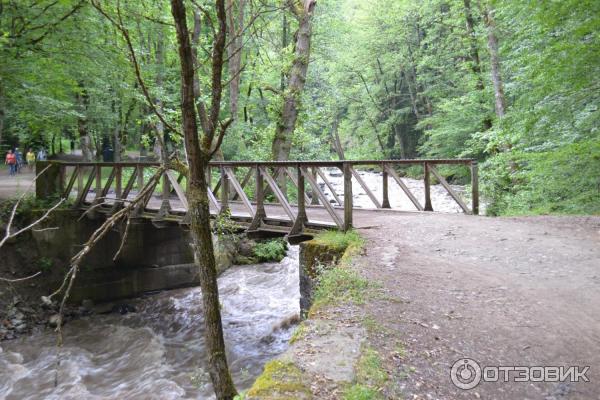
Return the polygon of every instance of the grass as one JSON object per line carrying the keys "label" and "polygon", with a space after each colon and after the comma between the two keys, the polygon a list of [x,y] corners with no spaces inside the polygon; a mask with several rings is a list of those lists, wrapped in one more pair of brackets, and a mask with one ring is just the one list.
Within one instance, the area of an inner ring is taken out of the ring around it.
{"label": "grass", "polygon": [[383,367],[383,362],[379,354],[372,348],[367,346],[363,346],[361,355],[356,366],[356,382],[345,390],[343,400],[375,400],[382,399],[381,389],[387,384],[389,378],[387,373]]}
{"label": "grass", "polygon": [[307,328],[305,324],[306,323],[301,322],[297,327],[293,333],[289,341],[290,345],[300,340],[305,336],[307,332]]}
{"label": "grass", "polygon": [[333,268],[325,270],[318,278],[318,284],[314,294],[314,299],[313,308],[318,309],[326,305],[352,302],[356,304],[364,304],[366,297],[366,292],[370,285],[368,281],[362,277],[355,271],[343,266],[338,266]]}
{"label": "grass", "polygon": [[364,243],[364,239],[355,231],[352,230],[347,232],[333,231],[326,231],[319,234],[315,236],[315,240],[319,243],[327,246],[335,250],[342,251],[351,248],[360,248]]}

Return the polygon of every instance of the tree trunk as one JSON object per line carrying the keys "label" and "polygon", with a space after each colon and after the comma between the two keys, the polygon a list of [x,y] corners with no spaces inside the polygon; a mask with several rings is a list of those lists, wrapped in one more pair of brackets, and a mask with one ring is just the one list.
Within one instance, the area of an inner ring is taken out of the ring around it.
{"label": "tree trunk", "polygon": [[[158,33],[156,45],[156,60],[157,68],[156,83],[157,87],[162,88],[164,81],[165,68],[164,65],[164,37],[163,39],[164,32],[162,28],[158,28]],[[167,160],[168,157],[167,142],[165,135],[165,131],[164,124],[160,120],[155,124],[157,138],[160,138],[155,143],[155,153],[159,160]],[[155,103],[157,111],[163,115],[163,103],[160,98],[156,98]]]}
{"label": "tree trunk", "polygon": [[470,47],[470,56],[472,64],[471,68],[473,72],[477,77],[477,89],[482,91],[484,87],[483,82],[481,75],[481,69],[479,53],[474,27],[474,22],[470,0],[463,0],[465,17],[466,30],[469,37]]}
{"label": "tree trunk", "polygon": [[494,87],[495,105],[496,114],[498,118],[502,118],[505,113],[505,99],[502,79],[500,69],[500,62],[498,52],[498,40],[495,31],[495,23],[493,17],[493,11],[486,8],[484,10],[484,18],[487,29],[488,37],[488,46],[490,55],[491,71],[492,82]]}
{"label": "tree trunk", "polygon": [[292,66],[287,87],[282,95],[283,99],[283,105],[281,115],[276,127],[275,136],[272,145],[272,158],[275,160],[288,160],[291,148],[292,138],[298,115],[299,104],[304,87],[309,63],[311,39],[312,33],[312,21],[313,11],[316,4],[316,0],[298,0],[291,3],[290,7],[292,8],[299,21],[298,30],[296,34],[295,55]]}
{"label": "tree trunk", "polygon": [[[241,69],[244,23],[245,0],[237,0],[237,2],[233,0],[227,0],[227,10],[229,41],[227,48],[229,73],[230,77],[229,91],[230,99],[230,110],[234,119],[237,119],[241,78]],[[237,16],[236,14],[235,3],[237,3]]]}
{"label": "tree trunk", "polygon": [[343,148],[341,142],[338,131],[340,119],[341,118],[339,113],[336,113],[332,128],[332,137],[334,145],[335,150],[340,160],[344,160],[345,156]]}
{"label": "tree trunk", "polygon": [[85,88],[84,84],[80,81],[79,86],[81,90],[76,94],[76,98],[80,115],[77,120],[78,129],[80,145],[82,151],[83,161],[89,162],[93,160],[92,142],[87,127],[87,118],[86,114],[89,103],[89,97]]}
{"label": "tree trunk", "polygon": [[[171,0],[171,8],[176,28],[181,69],[181,86],[183,130],[187,160],[189,168],[187,193],[191,223],[191,232],[194,257],[199,269],[199,275],[202,292],[206,342],[209,372],[217,400],[231,400],[237,395],[228,367],[221,319],[216,267],[210,222],[210,216],[206,177],[205,173],[210,159],[212,142],[214,131],[204,131],[202,147],[198,138],[198,131],[194,90],[194,59],[187,26],[185,6],[183,0]],[[215,68],[222,69],[226,22],[224,0],[216,0],[217,16],[220,23],[219,33],[215,40],[213,52],[222,52],[213,56],[213,85],[218,81],[218,87],[213,86],[213,105],[208,126],[214,128],[219,116],[221,85],[221,70],[215,72]]]}

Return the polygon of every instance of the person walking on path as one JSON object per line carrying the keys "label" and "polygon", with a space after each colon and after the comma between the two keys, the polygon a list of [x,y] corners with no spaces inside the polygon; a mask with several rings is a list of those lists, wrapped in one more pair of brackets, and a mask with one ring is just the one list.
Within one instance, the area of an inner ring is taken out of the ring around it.
{"label": "person walking on path", "polygon": [[46,153],[44,149],[45,148],[41,148],[38,152],[37,156],[37,160],[40,161],[46,161]]}
{"label": "person walking on path", "polygon": [[24,162],[23,156],[18,147],[16,147],[14,153],[16,157],[16,173],[20,173]]}
{"label": "person walking on path", "polygon": [[26,160],[28,167],[29,171],[32,172],[35,165],[36,160],[36,156],[32,149],[30,148],[27,153],[26,156]]}
{"label": "person walking on path", "polygon": [[10,176],[14,176],[16,172],[17,160],[16,156],[11,149],[8,153],[6,156],[5,160],[5,164],[9,166],[9,174]]}

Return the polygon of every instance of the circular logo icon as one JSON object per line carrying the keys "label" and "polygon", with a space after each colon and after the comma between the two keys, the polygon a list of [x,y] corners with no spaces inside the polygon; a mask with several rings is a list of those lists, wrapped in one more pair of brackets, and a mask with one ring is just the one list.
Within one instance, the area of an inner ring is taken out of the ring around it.
{"label": "circular logo icon", "polygon": [[452,366],[450,374],[452,383],[457,387],[464,390],[469,390],[475,388],[480,382],[482,373],[481,368],[477,362],[468,358],[464,358],[456,361]]}

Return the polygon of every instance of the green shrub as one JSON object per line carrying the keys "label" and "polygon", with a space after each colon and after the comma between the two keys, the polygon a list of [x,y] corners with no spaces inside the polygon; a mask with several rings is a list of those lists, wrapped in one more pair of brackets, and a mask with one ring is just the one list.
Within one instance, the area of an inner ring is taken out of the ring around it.
{"label": "green shrub", "polygon": [[279,262],[285,257],[287,248],[287,244],[283,239],[279,238],[257,243],[252,252],[259,262]]}

